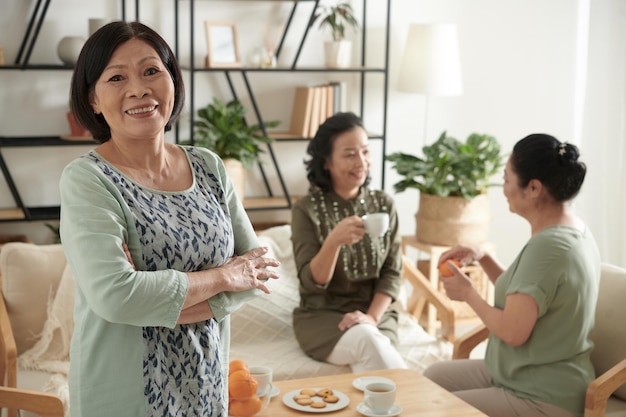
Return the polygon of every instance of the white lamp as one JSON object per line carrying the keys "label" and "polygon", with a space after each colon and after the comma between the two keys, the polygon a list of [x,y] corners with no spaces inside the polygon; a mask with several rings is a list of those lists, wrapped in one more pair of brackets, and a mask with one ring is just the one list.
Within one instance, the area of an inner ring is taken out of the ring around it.
{"label": "white lamp", "polygon": [[428,100],[430,95],[445,96],[452,96],[461,95],[463,91],[456,25],[447,24],[411,24],[406,43],[398,84],[398,89],[405,92],[425,94],[424,136],[426,142],[427,134]]}

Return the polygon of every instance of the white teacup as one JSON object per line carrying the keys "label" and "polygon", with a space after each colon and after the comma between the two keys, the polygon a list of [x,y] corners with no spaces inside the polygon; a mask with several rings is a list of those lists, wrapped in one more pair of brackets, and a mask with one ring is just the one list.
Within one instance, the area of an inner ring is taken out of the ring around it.
{"label": "white teacup", "polygon": [[389,412],[395,403],[396,391],[396,387],[394,383],[388,382],[373,382],[366,385],[364,391],[364,404],[374,413],[383,415],[389,413]]}
{"label": "white teacup", "polygon": [[263,366],[250,366],[249,368],[251,376],[258,382],[257,395],[260,397],[267,396],[271,395],[273,373],[271,368]]}
{"label": "white teacup", "polygon": [[375,237],[380,237],[384,235],[387,231],[389,227],[389,214],[384,212],[377,213],[373,213],[362,216],[364,227],[367,233]]}

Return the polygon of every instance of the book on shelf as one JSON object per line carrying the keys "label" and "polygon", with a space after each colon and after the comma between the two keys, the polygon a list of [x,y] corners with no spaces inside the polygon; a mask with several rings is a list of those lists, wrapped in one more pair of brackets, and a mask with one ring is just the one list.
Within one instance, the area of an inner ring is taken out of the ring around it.
{"label": "book on shelf", "polygon": [[331,83],[312,86],[300,86],[296,87],[295,91],[289,130],[288,134],[298,137],[307,138],[313,137],[320,125],[329,117],[340,111],[345,111],[345,82],[329,82]]}
{"label": "book on shelf", "polygon": [[319,86],[315,86],[310,88],[314,89],[313,90],[313,100],[312,109],[310,115],[310,120],[309,131],[306,137],[314,137],[319,127],[322,122],[321,118],[322,88]]}
{"label": "book on shelf", "polygon": [[291,133],[298,137],[308,137],[309,133],[313,100],[313,92],[312,87],[302,86],[296,88],[293,105],[290,126],[290,133]]}

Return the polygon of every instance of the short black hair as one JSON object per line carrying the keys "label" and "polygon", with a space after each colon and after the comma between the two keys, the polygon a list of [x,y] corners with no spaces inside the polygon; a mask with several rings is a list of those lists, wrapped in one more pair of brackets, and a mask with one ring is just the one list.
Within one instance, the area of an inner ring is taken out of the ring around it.
{"label": "short black hair", "polygon": [[[307,173],[307,179],[313,188],[318,188],[324,191],[328,191],[332,190],[332,184],[329,172],[325,169],[325,164],[332,154],[334,140],[340,135],[358,127],[365,129],[361,118],[352,112],[339,112],[330,117],[320,125],[315,135],[308,144],[307,153],[310,158],[305,162]],[[368,185],[371,180],[369,174],[363,186]]]}
{"label": "short black hair", "polygon": [[155,31],[142,23],[134,22],[114,21],[102,27],[89,37],[82,49],[76,63],[71,82],[70,97],[70,109],[77,121],[90,132],[95,140],[101,143],[108,141],[111,137],[110,127],[101,114],[95,114],[90,102],[90,97],[94,90],[97,81],[106,67],[112,55],[120,45],[132,39],[139,39],[153,47],[168,70],[173,81],[175,89],[175,98],[172,113],[164,131],[169,131],[180,115],[185,101],[185,90],[181,71],[174,54],[164,39]]}
{"label": "short black hair", "polygon": [[586,173],[586,164],[579,161],[580,153],[578,147],[572,143],[562,142],[549,134],[531,134],[517,142],[510,157],[511,167],[518,177],[518,185],[524,189],[533,178],[539,180],[557,202],[564,202],[573,199],[581,189]]}

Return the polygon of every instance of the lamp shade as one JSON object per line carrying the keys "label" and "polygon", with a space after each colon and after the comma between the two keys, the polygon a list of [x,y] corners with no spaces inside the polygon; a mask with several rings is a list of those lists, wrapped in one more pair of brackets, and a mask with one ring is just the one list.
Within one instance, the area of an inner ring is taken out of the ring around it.
{"label": "lamp shade", "polygon": [[407,39],[397,88],[401,91],[428,95],[449,96],[461,95],[463,91],[457,34],[456,26],[452,24],[411,24]]}

